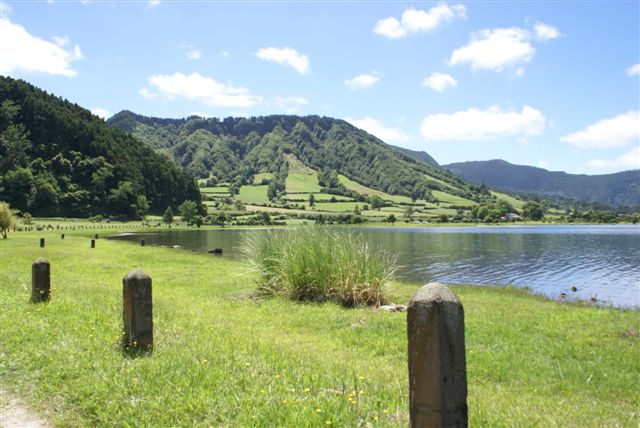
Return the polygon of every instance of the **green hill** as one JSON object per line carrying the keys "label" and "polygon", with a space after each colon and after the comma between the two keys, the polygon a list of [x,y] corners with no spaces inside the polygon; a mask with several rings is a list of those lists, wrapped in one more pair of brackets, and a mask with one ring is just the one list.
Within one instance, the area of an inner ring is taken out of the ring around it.
{"label": "green hill", "polygon": [[[416,153],[408,154],[341,120],[316,116],[296,116],[278,115],[261,117],[224,119],[192,117],[181,119],[161,119],[142,116],[124,110],[107,121],[110,125],[121,129],[168,157],[194,177],[207,180],[210,184],[231,183],[233,188],[253,184],[257,174],[271,173],[274,177],[270,180],[271,200],[275,194],[322,192],[356,198],[363,193],[347,188],[340,180],[340,176],[377,192],[392,196],[403,197],[410,202],[439,203],[434,191],[445,193],[457,201],[466,201],[468,205],[492,199],[486,187],[473,184],[456,176],[433,162],[424,162]],[[306,172],[301,170],[300,165],[307,168]]]}
{"label": "green hill", "polygon": [[0,200],[9,202],[12,207],[40,216],[53,216],[125,215],[130,218],[138,217],[148,211],[162,212],[167,206],[176,206],[186,200],[200,201],[200,194],[195,181],[164,157],[126,133],[108,126],[99,118],[75,104],[54,96],[23,81],[0,76]]}
{"label": "green hill", "polygon": [[640,170],[635,170],[603,175],[576,175],[563,172],[552,172],[541,168],[511,164],[502,160],[464,162],[451,164],[444,166],[455,174],[475,183],[483,183],[492,188],[510,192],[536,194],[549,199],[557,199],[568,198],[588,202],[596,202],[613,206],[640,206]]}

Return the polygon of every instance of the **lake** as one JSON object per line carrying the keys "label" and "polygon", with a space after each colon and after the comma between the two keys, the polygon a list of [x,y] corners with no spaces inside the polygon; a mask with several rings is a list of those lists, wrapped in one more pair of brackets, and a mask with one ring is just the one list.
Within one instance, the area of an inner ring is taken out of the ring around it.
{"label": "lake", "polygon": [[[412,227],[350,228],[383,251],[398,255],[398,278],[414,282],[425,283],[435,281],[481,285],[510,285],[529,288],[533,292],[558,300],[564,294],[566,299],[596,300],[600,304],[626,308],[640,308],[640,226],[624,225],[571,225],[555,226]],[[187,249],[202,252],[221,247],[224,251],[223,257],[242,258],[242,244],[245,236],[256,231],[244,229],[173,231],[143,234],[148,245],[179,245]],[[113,238],[139,242],[141,234],[120,236]],[[340,233],[346,233],[347,229],[335,228]]]}

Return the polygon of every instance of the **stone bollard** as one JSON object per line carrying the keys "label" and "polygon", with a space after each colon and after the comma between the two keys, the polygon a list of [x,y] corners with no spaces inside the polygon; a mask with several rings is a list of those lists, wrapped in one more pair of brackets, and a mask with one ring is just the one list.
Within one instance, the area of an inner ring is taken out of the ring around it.
{"label": "stone bollard", "polygon": [[99,234],[95,234],[94,238],[97,239],[99,239]]}
{"label": "stone bollard", "polygon": [[151,350],[153,346],[153,328],[152,305],[152,281],[150,277],[141,270],[137,269],[132,271],[123,278],[123,314],[124,332],[123,345],[126,350]]}
{"label": "stone bollard", "polygon": [[65,233],[61,234],[61,239],[64,240],[65,238],[65,234],[63,234]]}
{"label": "stone bollard", "polygon": [[145,240],[143,238],[140,242],[140,243],[143,248],[146,244]]}
{"label": "stone bollard", "polygon": [[95,248],[95,239],[91,239],[91,248]]}
{"label": "stone bollard", "polygon": [[40,248],[44,248],[45,246],[45,238],[40,238]]}
{"label": "stone bollard", "polygon": [[41,257],[32,263],[32,286],[31,301],[35,303],[40,302],[46,302],[50,300],[50,263],[44,258]]}
{"label": "stone bollard", "polygon": [[410,426],[414,428],[423,427],[468,427],[467,387],[464,332],[464,313],[463,306],[449,288],[439,283],[431,283],[422,287],[414,294],[408,307],[408,352],[410,403]]}

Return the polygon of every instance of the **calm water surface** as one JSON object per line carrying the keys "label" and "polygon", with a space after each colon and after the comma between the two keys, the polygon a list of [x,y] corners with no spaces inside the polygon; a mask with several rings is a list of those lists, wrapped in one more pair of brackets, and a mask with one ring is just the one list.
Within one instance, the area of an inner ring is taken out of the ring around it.
{"label": "calm water surface", "polygon": [[[567,299],[576,298],[589,300],[595,297],[600,304],[640,309],[640,226],[607,225],[603,226],[462,227],[434,228],[393,227],[387,228],[354,228],[363,238],[387,252],[398,255],[399,277],[406,280],[424,283],[437,280],[446,283],[462,283],[482,285],[510,285],[525,287],[552,298],[558,298],[565,292]],[[224,257],[242,258],[242,244],[246,235],[255,231],[231,230],[179,231],[144,234],[146,242],[151,245],[179,245],[185,248],[201,252],[216,248],[224,248]],[[116,239],[139,241],[140,235],[117,236]],[[578,292],[572,292],[571,287],[576,287]],[[347,232],[343,229],[337,229],[339,233]]]}

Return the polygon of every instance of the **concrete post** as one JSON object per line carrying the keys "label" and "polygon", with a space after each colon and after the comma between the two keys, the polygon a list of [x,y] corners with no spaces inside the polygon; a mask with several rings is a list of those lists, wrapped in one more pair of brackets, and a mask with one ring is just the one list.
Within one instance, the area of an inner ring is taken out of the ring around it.
{"label": "concrete post", "polygon": [[464,313],[463,306],[449,288],[439,283],[431,283],[422,287],[414,294],[408,307],[408,354],[410,397],[410,426],[414,428],[421,427],[468,427],[467,388],[464,331]]}
{"label": "concrete post", "polygon": [[146,244],[145,239],[141,239],[140,243],[143,248]]}
{"label": "concrete post", "polygon": [[32,285],[31,302],[46,302],[50,300],[50,264],[45,258],[39,258],[32,263]]}
{"label": "concrete post", "polygon": [[65,238],[65,234],[63,234],[65,233],[61,234],[61,239],[64,240]]}
{"label": "concrete post", "polygon": [[44,248],[45,246],[45,238],[40,238],[40,248]]}
{"label": "concrete post", "polygon": [[95,239],[91,239],[91,248],[95,248]]}
{"label": "concrete post", "polygon": [[123,278],[123,309],[124,339],[123,344],[125,349],[142,350],[150,350],[153,346],[152,286],[152,281],[150,277],[142,271],[137,269],[132,271]]}

